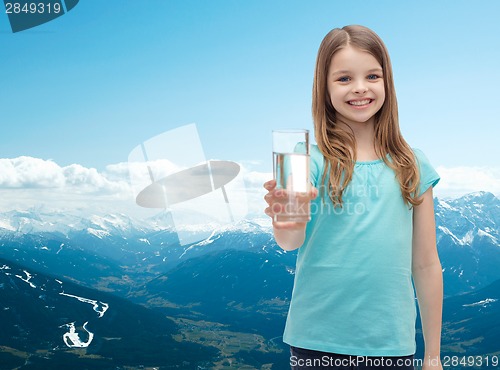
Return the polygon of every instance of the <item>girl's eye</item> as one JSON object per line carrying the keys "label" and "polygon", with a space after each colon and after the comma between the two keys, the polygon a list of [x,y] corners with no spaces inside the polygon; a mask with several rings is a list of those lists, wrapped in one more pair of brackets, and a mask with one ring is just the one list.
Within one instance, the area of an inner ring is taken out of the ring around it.
{"label": "girl's eye", "polygon": [[346,76],[342,77],[341,77],[337,80],[340,82],[349,82],[350,80],[350,78]]}
{"label": "girl's eye", "polygon": [[371,74],[366,77],[370,80],[375,80],[379,78],[380,78],[380,76],[373,74]]}

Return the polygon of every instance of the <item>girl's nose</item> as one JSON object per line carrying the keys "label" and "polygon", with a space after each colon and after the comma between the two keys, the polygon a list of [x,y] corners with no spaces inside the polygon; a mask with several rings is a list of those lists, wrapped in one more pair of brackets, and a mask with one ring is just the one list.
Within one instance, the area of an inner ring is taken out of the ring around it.
{"label": "girl's nose", "polygon": [[355,84],[353,88],[353,92],[356,94],[362,94],[366,93],[368,89],[364,83],[360,82],[359,82]]}

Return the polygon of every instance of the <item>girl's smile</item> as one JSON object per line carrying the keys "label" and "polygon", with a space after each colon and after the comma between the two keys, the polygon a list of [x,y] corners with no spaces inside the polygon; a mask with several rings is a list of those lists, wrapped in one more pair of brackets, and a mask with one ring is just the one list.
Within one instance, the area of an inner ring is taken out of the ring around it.
{"label": "girl's smile", "polygon": [[360,100],[353,100],[346,102],[355,108],[360,109],[367,107],[370,104],[375,100],[373,99],[364,99]]}

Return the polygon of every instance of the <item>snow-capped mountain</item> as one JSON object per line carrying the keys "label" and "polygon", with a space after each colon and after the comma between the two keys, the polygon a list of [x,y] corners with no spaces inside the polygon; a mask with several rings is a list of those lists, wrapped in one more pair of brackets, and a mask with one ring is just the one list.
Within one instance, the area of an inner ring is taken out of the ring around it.
{"label": "snow-capped mountain", "polygon": [[500,277],[498,270],[500,263],[500,237],[499,233],[500,219],[500,200],[490,193],[479,191],[454,200],[436,200],[435,207],[437,234],[437,242],[445,280],[445,295],[451,295],[476,289],[491,283]]}
{"label": "snow-capped mountain", "polygon": [[61,211],[44,211],[33,209],[22,211],[11,211],[0,214],[0,235],[4,235],[14,233],[23,234],[46,233],[58,233],[63,235],[67,235],[72,232],[85,230],[98,236],[113,235],[124,235],[132,233],[136,233],[145,230],[150,231],[162,229],[168,229],[170,225],[160,224],[160,218],[155,218],[149,222],[142,220],[132,218],[124,214],[112,214],[84,216]]}
{"label": "snow-capped mountain", "polygon": [[75,232],[86,231],[98,237],[115,236],[125,236],[163,231],[170,231],[175,232],[180,230],[199,234],[209,231],[224,232],[237,230],[243,232],[261,232],[270,231],[271,222],[264,218],[255,218],[230,224],[223,224],[209,223],[194,225],[175,225],[169,213],[163,211],[151,217],[144,218],[133,217],[122,213],[98,215],[81,216],[76,213],[69,213],[65,211],[50,211],[35,209],[0,213],[0,237],[16,234],[58,233],[66,236]]}
{"label": "snow-capped mountain", "polygon": [[200,229],[184,230],[200,237],[193,243],[184,245],[180,243],[175,229],[163,213],[149,219],[136,219],[124,214],[95,215],[83,217],[60,212],[49,212],[37,210],[0,213],[0,256],[30,268],[66,277],[88,287],[111,290],[125,295],[131,285],[139,285],[172,268],[184,260],[218,250],[230,248],[237,249],[255,248],[261,250],[275,246],[269,228],[262,220],[244,221],[231,225],[203,225]]}
{"label": "snow-capped mountain", "polygon": [[437,200],[435,208],[436,212],[437,228],[442,232],[442,236],[447,236],[451,238],[453,243],[458,246],[472,246],[474,239],[481,239],[485,238],[494,244],[499,244],[499,235],[498,224],[500,217],[500,200],[496,198],[493,194],[484,192],[480,192],[469,194],[460,198],[452,200]]}
{"label": "snow-capped mountain", "polygon": [[[135,271],[146,272],[146,276],[152,277],[158,273],[164,273],[186,259],[225,249],[251,250],[256,252],[271,251],[281,253],[274,243],[269,220],[265,218],[241,221],[230,225],[220,225],[210,224],[184,227],[182,232],[202,235],[196,242],[185,245],[180,243],[176,233],[180,227],[174,227],[167,212],[159,212],[156,216],[146,219],[139,219],[123,214],[92,215],[84,217],[60,211],[33,210],[0,213],[0,255],[20,261],[26,261],[34,267],[40,265],[44,268],[51,269],[67,264],[64,255],[72,255],[73,262],[102,259],[109,271],[115,270],[115,265],[128,272]],[[437,243],[446,282],[444,294],[449,295],[473,290],[489,284],[500,277],[498,270],[500,263],[499,225],[500,221],[500,200],[490,193],[478,192],[456,199],[447,200],[435,199]]]}

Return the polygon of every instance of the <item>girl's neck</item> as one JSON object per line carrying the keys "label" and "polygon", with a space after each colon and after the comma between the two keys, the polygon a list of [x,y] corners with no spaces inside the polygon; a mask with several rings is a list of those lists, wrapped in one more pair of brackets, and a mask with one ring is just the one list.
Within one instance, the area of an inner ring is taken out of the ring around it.
{"label": "girl's neck", "polygon": [[378,159],[375,149],[375,137],[374,120],[370,120],[364,123],[358,122],[347,123],[341,122],[337,122],[339,127],[345,130],[353,133],[356,141],[356,150],[357,148],[356,157],[356,161],[370,161]]}

